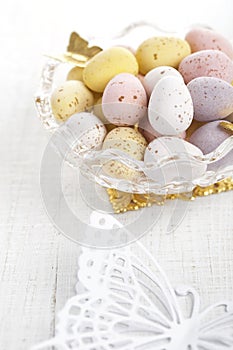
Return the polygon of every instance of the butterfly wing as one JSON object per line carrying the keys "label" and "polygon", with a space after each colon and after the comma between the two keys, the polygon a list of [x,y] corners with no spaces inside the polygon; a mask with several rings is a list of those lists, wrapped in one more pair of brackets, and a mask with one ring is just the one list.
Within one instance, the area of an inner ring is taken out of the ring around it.
{"label": "butterfly wing", "polygon": [[227,350],[225,349],[233,350],[233,303],[220,302],[210,307],[203,311],[200,315],[200,333],[198,342],[199,346],[207,350]]}
{"label": "butterfly wing", "polygon": [[79,279],[88,290],[94,290],[96,295],[98,294],[100,298],[107,297],[107,304],[108,308],[107,313],[114,314],[114,324],[111,331],[127,339],[132,349],[137,348],[156,349],[170,342],[171,328],[182,321],[181,313],[177,304],[175,292],[170,286],[163,272],[158,268],[157,275],[153,274],[150,269],[146,268],[140,259],[131,253],[129,249],[125,248],[120,250],[106,251],[92,251],[85,250],[80,259],[80,269],[78,275]]}
{"label": "butterfly wing", "polygon": [[67,46],[67,51],[76,54],[78,54],[86,56],[87,58],[91,58],[102,50],[100,47],[96,46],[89,47],[88,42],[87,40],[83,39],[80,35],[75,32],[72,32],[70,36],[69,43],[68,48]]}
{"label": "butterfly wing", "polygon": [[[136,350],[233,350],[233,308],[223,303],[215,305],[200,313],[199,308],[199,298],[196,292],[191,288],[185,287],[174,290],[170,285],[165,274],[154,259],[150,257],[151,268],[145,266],[141,259],[126,248],[110,251],[85,249],[79,260],[79,268],[78,277],[83,289],[77,288],[77,295],[69,300],[60,314],[55,338],[33,349],[44,349],[51,345],[54,349],[69,350]],[[181,313],[178,302],[178,296],[186,297],[191,295],[192,307],[190,315],[184,319]],[[225,313],[214,317],[209,317],[212,311],[216,311],[220,306],[224,306]]]}
{"label": "butterfly wing", "polygon": [[79,259],[79,267],[77,293],[79,293],[81,283],[82,291],[68,301],[60,314],[55,338],[34,349],[43,349],[49,345],[56,349],[107,350],[117,349],[122,350],[163,350],[167,350],[171,339],[171,328],[180,321],[180,313],[177,309],[175,292],[167,283],[165,275],[159,270],[157,276],[144,266],[141,260],[132,254],[130,250],[126,248],[109,251],[84,249]]}

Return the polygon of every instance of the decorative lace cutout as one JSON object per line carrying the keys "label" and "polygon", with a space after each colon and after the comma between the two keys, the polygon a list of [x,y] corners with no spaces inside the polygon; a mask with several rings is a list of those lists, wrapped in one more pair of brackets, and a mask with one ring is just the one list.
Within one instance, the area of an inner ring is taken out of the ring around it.
{"label": "decorative lace cutout", "polygon": [[[138,243],[145,257],[149,262],[148,266],[128,248],[109,251],[84,249],[79,261],[79,266],[77,290],[77,295],[71,298],[60,313],[55,338],[34,347],[33,350],[45,349],[78,350],[174,350],[218,350],[233,349],[233,303],[223,301],[211,306],[204,310],[200,310],[200,299],[198,293],[192,288],[185,286],[173,289],[166,275],[153,257]],[[182,297],[189,304],[188,313],[183,312],[180,303]]]}

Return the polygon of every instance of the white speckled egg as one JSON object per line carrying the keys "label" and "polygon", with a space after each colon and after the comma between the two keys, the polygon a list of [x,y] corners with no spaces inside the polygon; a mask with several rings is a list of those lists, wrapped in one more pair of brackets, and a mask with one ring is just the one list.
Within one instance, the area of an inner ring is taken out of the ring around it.
{"label": "white speckled egg", "polygon": [[[139,160],[143,160],[144,154],[147,144],[145,138],[136,130],[129,127],[117,127],[108,133],[104,141],[103,145],[103,149],[117,149],[124,152],[132,158]],[[103,168],[106,173],[111,176],[116,178],[132,180],[136,177],[137,173],[136,171],[124,165],[119,162],[114,160],[115,161],[107,161]]]}
{"label": "white speckled egg", "polygon": [[60,127],[57,133],[61,135],[64,130],[64,137],[66,142],[71,148],[76,150],[77,153],[98,148],[101,146],[106,135],[106,129],[104,125],[96,116],[91,113],[87,112],[83,112],[75,114],[71,117]]}
{"label": "white speckled egg", "polygon": [[160,159],[166,157],[173,157],[178,155],[182,153],[187,153],[193,156],[203,156],[202,151],[188,142],[176,137],[159,137],[150,143],[146,149],[144,157],[144,161],[147,166],[146,174],[150,178],[156,181],[162,185],[172,182],[177,181],[189,181],[197,178],[201,176],[206,170],[206,164],[191,164],[191,161],[187,160],[181,160],[175,159],[168,164],[163,166],[158,169],[151,168],[150,165],[151,165]]}
{"label": "white speckled egg", "polygon": [[193,119],[193,105],[191,97],[189,91],[184,83],[180,78],[173,76],[167,76],[159,81],[154,88],[149,101],[148,110],[148,115],[151,126],[161,135],[166,135],[170,136],[177,135],[181,133],[187,129],[190,125]]}
{"label": "white speckled egg", "polygon": [[[161,137],[162,135],[155,131],[152,127],[148,119],[148,118],[147,114],[145,117],[141,119],[138,126],[139,128],[140,133],[144,136],[148,143],[149,143],[158,137]],[[176,136],[184,139],[186,138],[186,131],[184,131],[180,134]]]}
{"label": "white speckled egg", "polygon": [[166,76],[175,76],[181,79],[182,83],[183,82],[183,78],[179,71],[174,68],[170,66],[159,66],[161,67],[157,67],[151,70],[145,75],[143,83],[144,83],[145,88],[148,95],[149,96],[151,95],[152,91],[155,86],[160,80]]}
{"label": "white speckled egg", "polygon": [[134,125],[144,116],[147,109],[147,96],[144,88],[142,84],[138,78],[131,74],[127,73],[122,73],[117,75],[112,79],[108,83],[104,91],[102,99],[102,106],[103,112],[108,121],[113,124],[120,126]]}

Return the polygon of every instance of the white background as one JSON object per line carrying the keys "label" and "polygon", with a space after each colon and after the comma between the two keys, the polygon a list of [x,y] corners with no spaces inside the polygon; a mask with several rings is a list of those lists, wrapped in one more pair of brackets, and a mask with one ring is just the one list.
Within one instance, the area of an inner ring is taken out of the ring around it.
{"label": "white background", "polygon": [[[43,53],[61,52],[65,49],[70,32],[74,30],[82,34],[99,36],[114,33],[132,21],[146,19],[170,30],[179,30],[193,23],[202,23],[210,25],[229,37],[233,38],[233,26],[232,22],[233,4],[232,0],[210,1],[197,0],[193,1],[82,1],[66,0],[14,1],[1,2],[0,19],[0,156],[1,163],[0,178],[0,311],[0,350],[26,350],[31,345],[54,335],[55,314],[74,292],[75,277],[79,247],[59,234],[49,221],[43,208],[40,195],[39,176],[40,162],[47,140],[45,132],[36,116],[33,99],[41,67],[41,57]],[[164,213],[164,217],[150,234],[144,237],[142,241],[158,258],[174,285],[181,283],[191,283],[201,294],[204,306],[223,297],[230,297],[233,293],[233,265],[232,194],[228,193],[198,200],[190,205],[186,216],[175,234],[168,236],[164,233],[166,220],[169,215],[169,203]]]}

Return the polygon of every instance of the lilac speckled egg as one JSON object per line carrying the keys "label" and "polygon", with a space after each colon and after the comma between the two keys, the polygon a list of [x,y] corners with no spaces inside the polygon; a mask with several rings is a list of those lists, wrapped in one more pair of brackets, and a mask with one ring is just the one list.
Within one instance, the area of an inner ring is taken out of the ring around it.
{"label": "lilac speckled egg", "polygon": [[[203,154],[207,154],[213,151],[225,140],[230,137],[230,133],[220,126],[221,121],[214,121],[206,124],[197,129],[191,136],[189,142],[198,147],[202,150]],[[225,157],[214,163],[208,165],[208,170],[216,170],[220,167],[222,167],[233,164],[233,151],[230,151]]]}
{"label": "lilac speckled egg", "polygon": [[210,49],[215,50],[219,50],[225,53],[229,58],[233,59],[233,47],[230,41],[220,34],[212,30],[204,28],[194,28],[188,32],[185,38],[188,42],[191,48],[191,51],[194,52]]}
{"label": "lilac speckled egg", "polygon": [[181,74],[174,68],[170,66],[159,66],[161,67],[157,67],[151,70],[145,75],[144,80],[144,85],[148,96],[150,96],[155,86],[159,81],[160,80],[166,76],[175,76],[179,78],[183,81],[183,78]]}
{"label": "lilac speckled egg", "polygon": [[142,84],[138,78],[131,74],[127,73],[122,73],[117,75],[112,79],[108,83],[104,91],[102,99],[102,106],[103,112],[106,118],[109,122],[118,126],[122,126],[133,125],[137,123],[145,114],[147,109],[147,96],[144,88]]}
{"label": "lilac speckled egg", "polygon": [[233,112],[233,86],[225,81],[214,77],[198,77],[200,78],[193,79],[187,86],[190,92],[192,99],[194,107],[194,118],[198,121],[204,121],[206,122],[224,118]]}
{"label": "lilac speckled egg", "polygon": [[[161,184],[166,184],[175,181],[187,181],[195,179],[201,176],[206,170],[206,165],[203,163],[193,163],[187,159],[179,159],[179,155],[187,153],[193,156],[203,156],[202,151],[197,147],[188,142],[176,137],[167,137],[163,136],[165,137],[160,137],[151,142],[147,147],[144,156],[144,161],[147,166],[146,172],[147,176],[155,180]],[[148,166],[164,157],[174,157],[172,161],[165,165],[160,168],[152,167]]]}
{"label": "lilac speckled egg", "polygon": [[150,97],[148,108],[148,117],[151,125],[159,134],[163,135],[174,136],[178,135],[187,129],[190,125],[193,119],[193,105],[192,101],[191,96],[188,89],[184,83],[180,78],[172,76],[168,76],[163,78],[156,84]]}
{"label": "lilac speckled egg", "polygon": [[192,54],[184,58],[181,62],[179,66],[179,71],[182,75],[186,84],[195,78],[206,76],[219,78],[224,80],[230,83],[233,81],[233,63],[231,59],[224,53],[220,51],[216,50],[204,50]]}

